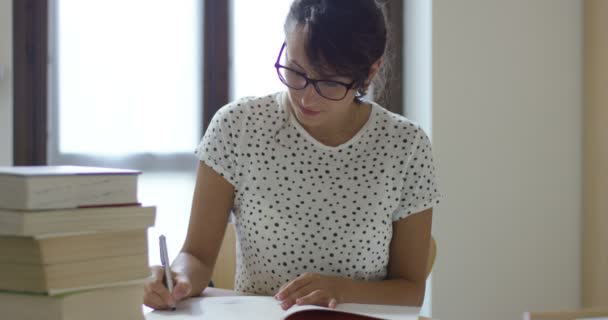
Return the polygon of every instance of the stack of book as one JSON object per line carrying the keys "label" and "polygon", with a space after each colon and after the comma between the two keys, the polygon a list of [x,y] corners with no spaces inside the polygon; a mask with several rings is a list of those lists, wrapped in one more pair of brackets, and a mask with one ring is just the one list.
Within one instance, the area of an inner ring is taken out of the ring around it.
{"label": "stack of book", "polygon": [[143,319],[141,304],[142,300],[144,279],[149,276],[148,257],[147,228],[154,225],[156,207],[139,205],[137,197],[137,180],[140,172],[133,170],[70,166],[25,166],[21,167],[0,167],[0,308],[3,318],[16,320],[23,319],[70,320],[93,319]]}

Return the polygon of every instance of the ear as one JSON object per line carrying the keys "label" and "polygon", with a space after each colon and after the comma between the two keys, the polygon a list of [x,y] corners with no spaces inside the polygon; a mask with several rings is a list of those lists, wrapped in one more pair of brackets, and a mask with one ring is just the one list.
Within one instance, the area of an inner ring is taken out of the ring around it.
{"label": "ear", "polygon": [[372,80],[379,70],[382,65],[383,61],[382,57],[375,62],[371,65],[368,77],[366,80],[365,85],[365,87],[368,87],[370,84]]}

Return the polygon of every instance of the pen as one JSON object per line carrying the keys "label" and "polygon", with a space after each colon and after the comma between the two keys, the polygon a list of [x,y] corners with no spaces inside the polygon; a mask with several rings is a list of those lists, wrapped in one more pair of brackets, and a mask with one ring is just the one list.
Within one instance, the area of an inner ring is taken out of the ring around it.
{"label": "pen", "polygon": [[[161,262],[164,268],[165,274],[166,284],[168,289],[171,294],[173,290],[173,282],[168,255],[167,247],[166,243],[166,239],[164,235],[160,235],[159,238],[160,253],[161,257]],[[175,302],[170,306],[172,310],[176,310]]]}

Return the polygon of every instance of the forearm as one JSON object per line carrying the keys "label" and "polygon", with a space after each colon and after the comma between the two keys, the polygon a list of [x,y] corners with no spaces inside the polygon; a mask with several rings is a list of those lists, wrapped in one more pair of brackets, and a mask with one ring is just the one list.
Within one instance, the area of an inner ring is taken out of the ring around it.
{"label": "forearm", "polygon": [[171,267],[174,272],[181,273],[187,276],[192,286],[190,297],[199,296],[206,287],[210,280],[212,275],[212,267],[205,264],[193,255],[183,251],[178,254]]}
{"label": "forearm", "polygon": [[346,278],[339,278],[338,283],[340,297],[338,299],[340,303],[354,303],[377,304],[413,306],[421,306],[424,300],[425,284],[417,285],[413,282],[403,279],[393,279],[377,281],[354,280]]}

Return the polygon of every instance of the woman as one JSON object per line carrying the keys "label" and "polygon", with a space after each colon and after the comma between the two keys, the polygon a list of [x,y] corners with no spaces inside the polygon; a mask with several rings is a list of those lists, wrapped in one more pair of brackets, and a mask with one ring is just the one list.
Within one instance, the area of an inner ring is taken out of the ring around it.
{"label": "woman", "polygon": [[260,98],[246,98],[227,105],[217,112],[196,151],[200,160],[188,232],[184,246],[172,265],[176,285],[171,295],[162,283],[163,277],[161,268],[153,267],[155,279],[146,286],[145,304],[156,309],[163,309],[185,297],[199,295],[209,282],[228,220],[232,218],[237,238],[237,272],[235,282],[235,291],[275,296],[285,310],[295,304],[313,304],[332,307],[344,302],[419,306],[423,302],[433,206],[441,198],[436,188],[430,141],[419,126],[362,98],[382,65],[387,39],[386,21],[380,6],[373,0],[294,0],[284,26],[286,39],[280,50],[275,67],[280,80],[287,86],[287,91]]}

